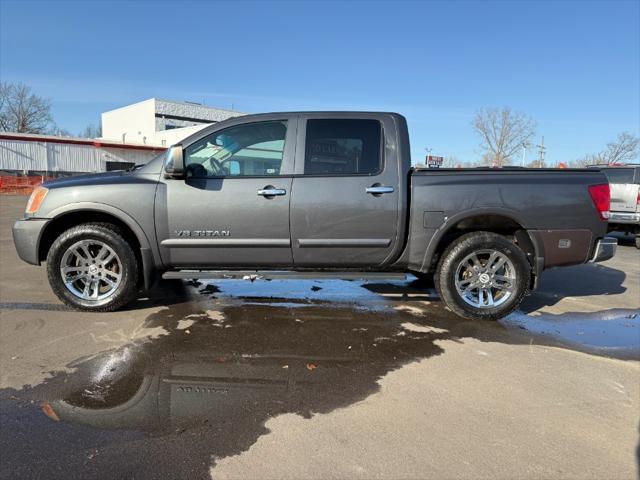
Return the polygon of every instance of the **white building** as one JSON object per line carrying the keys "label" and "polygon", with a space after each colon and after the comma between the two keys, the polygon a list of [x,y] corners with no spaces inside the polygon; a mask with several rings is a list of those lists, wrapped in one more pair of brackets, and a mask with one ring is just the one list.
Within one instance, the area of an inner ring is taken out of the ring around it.
{"label": "white building", "polygon": [[139,164],[144,164],[173,144],[210,124],[244,114],[240,112],[209,107],[192,103],[180,103],[152,98],[147,100],[110,111],[102,114],[102,139],[93,139],[24,134],[9,132],[0,132],[0,175],[29,175],[34,174],[48,176],[100,172],[127,168]]}
{"label": "white building", "polygon": [[152,98],[140,102],[103,113],[101,117],[102,129],[102,138],[112,141],[124,143],[132,143],[168,147],[207,125],[225,120],[232,117],[244,114],[240,112],[210,107],[194,103],[169,101]]}
{"label": "white building", "polygon": [[101,139],[91,139],[15,133],[9,132],[0,132],[0,175],[27,175],[34,174],[48,176],[53,176],[83,173],[96,173],[105,171],[126,169],[134,165],[144,164],[165,150],[166,148],[140,144],[113,142]]}

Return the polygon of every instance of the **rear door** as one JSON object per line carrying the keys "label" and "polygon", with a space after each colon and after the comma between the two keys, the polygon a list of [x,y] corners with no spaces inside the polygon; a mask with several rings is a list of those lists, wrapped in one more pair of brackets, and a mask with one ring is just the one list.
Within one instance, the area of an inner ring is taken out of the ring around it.
{"label": "rear door", "polygon": [[299,118],[295,168],[295,175],[293,179],[290,215],[293,259],[295,267],[374,267],[384,265],[393,253],[398,241],[399,197],[403,192],[398,192],[399,178],[398,163],[394,152],[396,127],[391,118],[384,118],[371,114],[351,118],[345,113],[329,117],[325,114],[305,114]]}

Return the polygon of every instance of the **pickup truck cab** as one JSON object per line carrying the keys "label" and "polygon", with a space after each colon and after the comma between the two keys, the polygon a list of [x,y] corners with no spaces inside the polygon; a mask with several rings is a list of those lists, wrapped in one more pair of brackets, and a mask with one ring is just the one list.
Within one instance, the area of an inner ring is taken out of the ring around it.
{"label": "pickup truck cab", "polygon": [[68,178],[46,183],[32,194],[23,219],[16,222],[12,233],[20,258],[34,265],[46,261],[51,288],[64,303],[88,311],[116,310],[134,298],[141,287],[149,288],[158,274],[166,278],[368,278],[433,275],[441,297],[452,310],[463,317],[496,319],[512,311],[546,268],[608,259],[615,254],[616,240],[606,237],[610,185],[598,170],[484,169],[440,170],[412,168],[406,119],[399,114],[363,112],[294,112],[242,116],[211,125],[173,146],[164,154],[135,170]]}

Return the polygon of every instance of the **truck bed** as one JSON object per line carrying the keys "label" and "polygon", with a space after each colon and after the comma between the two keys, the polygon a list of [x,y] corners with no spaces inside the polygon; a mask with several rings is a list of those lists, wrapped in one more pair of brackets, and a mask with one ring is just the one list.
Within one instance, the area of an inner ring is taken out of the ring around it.
{"label": "truck bed", "polygon": [[488,225],[496,231],[527,230],[534,247],[538,269],[585,262],[593,255],[594,240],[605,236],[607,222],[599,217],[588,190],[588,186],[607,183],[606,177],[597,169],[535,169],[511,167],[497,169],[489,168],[440,169],[412,167],[409,178],[410,204],[409,243],[402,260],[420,271],[430,270],[429,262],[438,261],[435,253],[442,240],[455,231],[473,230],[479,225]]}

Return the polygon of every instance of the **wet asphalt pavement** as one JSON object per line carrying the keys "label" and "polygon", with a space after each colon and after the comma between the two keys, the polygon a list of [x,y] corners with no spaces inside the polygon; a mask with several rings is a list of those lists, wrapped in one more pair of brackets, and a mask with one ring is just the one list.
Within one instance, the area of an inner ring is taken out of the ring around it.
{"label": "wet asphalt pavement", "polygon": [[635,478],[638,474],[638,427],[640,408],[640,254],[625,237],[616,258],[601,265],[587,265],[546,272],[541,289],[527,298],[519,311],[499,322],[468,322],[445,310],[431,286],[415,281],[372,283],[340,281],[218,281],[164,282],[125,311],[108,314],[87,314],[68,310],[49,292],[44,269],[19,263],[10,240],[10,225],[24,207],[25,197],[0,197],[0,478],[604,478]]}

